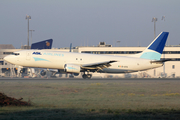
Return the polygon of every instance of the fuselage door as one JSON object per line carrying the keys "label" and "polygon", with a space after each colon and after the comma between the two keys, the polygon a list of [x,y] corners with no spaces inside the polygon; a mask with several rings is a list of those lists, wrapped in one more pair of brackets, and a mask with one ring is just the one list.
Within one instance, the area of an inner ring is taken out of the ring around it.
{"label": "fuselage door", "polygon": [[30,52],[26,52],[26,60],[30,60],[31,56]]}

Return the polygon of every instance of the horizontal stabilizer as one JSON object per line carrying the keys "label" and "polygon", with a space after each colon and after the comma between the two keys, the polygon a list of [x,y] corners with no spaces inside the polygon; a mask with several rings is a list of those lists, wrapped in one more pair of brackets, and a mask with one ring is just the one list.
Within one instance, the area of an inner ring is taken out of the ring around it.
{"label": "horizontal stabilizer", "polygon": [[163,63],[169,61],[173,61],[173,59],[163,59],[159,60],[151,61],[151,63]]}

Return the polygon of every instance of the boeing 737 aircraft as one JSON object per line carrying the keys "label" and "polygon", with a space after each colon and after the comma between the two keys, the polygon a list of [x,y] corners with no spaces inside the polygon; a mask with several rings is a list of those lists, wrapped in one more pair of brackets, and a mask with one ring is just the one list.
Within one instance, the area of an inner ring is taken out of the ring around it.
{"label": "boeing 737 aircraft", "polygon": [[147,48],[143,51],[141,53],[135,54],[131,56],[120,56],[104,55],[90,54],[80,53],[66,52],[47,50],[23,50],[16,52],[15,52],[11,55],[9,55],[4,58],[7,62],[21,66],[25,67],[42,68],[54,69],[58,69],[59,72],[64,73],[73,73],[77,76],[80,72],[84,72],[82,76],[84,79],[93,77],[91,76],[93,75],[89,73],[91,72],[112,73],[127,73],[141,71],[159,67],[164,65],[162,63],[169,60],[162,60],[160,59],[169,33],[167,32],[161,32]]}

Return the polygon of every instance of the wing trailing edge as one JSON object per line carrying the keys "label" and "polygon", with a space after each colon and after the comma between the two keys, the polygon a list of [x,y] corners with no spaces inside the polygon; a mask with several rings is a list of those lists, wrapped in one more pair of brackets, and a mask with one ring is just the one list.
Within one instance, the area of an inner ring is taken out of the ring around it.
{"label": "wing trailing edge", "polygon": [[93,69],[101,70],[105,68],[109,67],[112,65],[109,63],[118,62],[116,60],[112,60],[110,61],[106,61],[97,63],[85,64],[80,67],[83,69],[84,69],[95,70]]}

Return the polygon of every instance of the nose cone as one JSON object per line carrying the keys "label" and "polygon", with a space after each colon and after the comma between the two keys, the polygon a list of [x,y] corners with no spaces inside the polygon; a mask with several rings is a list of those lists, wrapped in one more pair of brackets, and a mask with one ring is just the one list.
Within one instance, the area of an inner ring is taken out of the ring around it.
{"label": "nose cone", "polygon": [[4,60],[10,63],[13,63],[13,56],[9,55],[5,57],[4,56]]}

